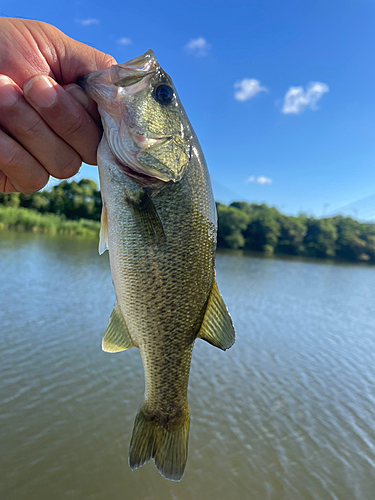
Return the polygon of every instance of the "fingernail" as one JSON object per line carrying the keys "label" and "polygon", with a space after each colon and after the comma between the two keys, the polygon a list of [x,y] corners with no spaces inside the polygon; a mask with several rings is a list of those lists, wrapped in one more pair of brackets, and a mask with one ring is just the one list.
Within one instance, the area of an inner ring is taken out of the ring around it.
{"label": "fingernail", "polygon": [[77,101],[86,109],[88,109],[90,105],[90,103],[89,99],[82,89],[73,83],[71,86],[66,87],[66,91]]}
{"label": "fingernail", "polygon": [[13,105],[18,101],[19,93],[12,80],[8,77],[4,75],[0,75],[0,106],[9,107]]}
{"label": "fingernail", "polygon": [[29,80],[24,87],[24,93],[32,102],[34,104],[38,107],[42,108],[46,108],[50,107],[54,105],[57,99],[57,93],[55,87],[51,81],[47,76],[43,75],[39,75]]}

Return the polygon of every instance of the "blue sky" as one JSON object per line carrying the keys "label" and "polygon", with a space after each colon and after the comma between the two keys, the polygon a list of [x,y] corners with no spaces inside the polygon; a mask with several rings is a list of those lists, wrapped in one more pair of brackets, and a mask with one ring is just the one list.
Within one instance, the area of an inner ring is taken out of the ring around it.
{"label": "blue sky", "polygon": [[[375,193],[375,96],[374,91],[375,3],[371,0],[259,1],[145,1],[121,2],[112,0],[55,2],[40,0],[31,2],[2,0],[0,8],[1,15],[36,19],[51,23],[70,36],[113,55],[121,63],[152,48],[163,68],[171,75],[204,150],[217,199],[226,202],[236,199],[269,203],[288,213],[308,212],[319,216],[334,211]],[[97,178],[96,168],[84,166],[79,175]],[[364,216],[358,203],[358,217]]]}

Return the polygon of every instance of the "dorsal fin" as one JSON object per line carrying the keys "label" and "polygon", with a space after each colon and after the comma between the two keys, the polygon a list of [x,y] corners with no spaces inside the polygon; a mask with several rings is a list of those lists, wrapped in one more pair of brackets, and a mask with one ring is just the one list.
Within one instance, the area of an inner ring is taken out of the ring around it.
{"label": "dorsal fin", "polygon": [[103,203],[101,215],[100,235],[99,248],[99,254],[102,255],[107,249],[108,251],[108,222],[107,211],[104,203]]}
{"label": "dorsal fin", "polygon": [[116,302],[115,304],[102,340],[102,347],[103,351],[110,352],[119,352],[130,348],[134,346],[134,345],[129,335],[124,319],[123,319]]}
{"label": "dorsal fin", "polygon": [[204,317],[201,326],[198,337],[223,350],[229,349],[235,343],[235,330],[229,313],[218,289],[215,278],[214,278]]}

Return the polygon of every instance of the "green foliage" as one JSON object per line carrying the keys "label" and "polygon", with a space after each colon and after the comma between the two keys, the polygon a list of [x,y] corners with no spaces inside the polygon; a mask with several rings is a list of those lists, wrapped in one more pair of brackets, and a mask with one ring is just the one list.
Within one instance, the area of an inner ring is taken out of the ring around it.
{"label": "green foliage", "polygon": [[298,255],[304,252],[303,241],[307,231],[307,225],[304,217],[299,217],[287,216],[280,214],[279,220],[280,226],[280,234],[276,250],[279,253]]}
{"label": "green foliage", "polygon": [[337,216],[334,219],[338,234],[337,243],[338,247],[337,254],[340,258],[353,261],[364,260],[374,260],[373,239],[375,235],[375,226],[372,225],[368,227],[360,222],[348,217]]}
{"label": "green foliage", "polygon": [[243,211],[232,206],[228,206],[218,203],[216,203],[217,209],[219,225],[220,230],[218,232],[218,246],[236,249],[245,247],[245,239],[242,233],[247,228],[249,221],[248,215]]}
{"label": "green foliage", "polygon": [[4,194],[0,192],[0,205],[14,207],[19,207],[20,205],[20,193],[16,193]]}
{"label": "green foliage", "polygon": [[57,233],[85,235],[97,235],[101,211],[101,199],[100,192],[95,182],[88,179],[83,179],[78,182],[72,181],[63,181],[50,189],[27,195],[17,193],[5,194],[0,193],[0,229],[20,229],[28,231],[37,231]]}
{"label": "green foliage", "polygon": [[54,186],[50,189],[27,195],[17,193],[5,194],[0,193],[0,205],[16,207],[30,208],[42,213],[51,213],[63,215],[68,219],[77,220],[83,218],[98,221],[100,220],[102,202],[100,192],[95,182],[90,179],[82,179],[78,182],[74,181],[63,181]]}
{"label": "green foliage", "polygon": [[[235,202],[228,206],[217,202],[218,224],[218,247],[259,251],[269,255],[276,254],[302,255],[319,258],[337,258],[345,260],[375,263],[375,225],[362,223],[349,217],[339,216],[317,220],[302,213],[297,217],[284,215],[276,209],[265,204]],[[7,195],[0,193],[0,229],[20,229],[30,231],[44,231],[68,234],[97,235],[101,211],[101,196],[96,183],[88,179],[83,179],[78,182],[72,181],[63,181],[49,190],[45,190],[29,195],[13,193]]]}
{"label": "green foliage", "polygon": [[245,233],[246,243],[246,248],[250,250],[263,251],[268,254],[272,254],[277,246],[278,241],[281,231],[279,220],[279,212],[273,207],[269,207],[265,204],[251,204],[250,222]]}
{"label": "green foliage", "polygon": [[[302,213],[297,217],[284,215],[274,207],[270,207],[265,204],[250,204],[246,202],[234,202],[228,207],[222,204],[217,204],[219,225],[218,234],[218,246],[223,246],[231,248],[241,248],[263,252],[267,254],[284,254],[308,256],[318,258],[337,258],[345,260],[369,262],[375,263],[375,225],[361,223],[349,217],[338,216],[333,218],[315,219]],[[248,217],[248,223],[244,229],[245,218],[240,218],[239,212]]]}
{"label": "green foliage", "polygon": [[0,205],[0,230],[8,229],[12,229],[37,232],[60,233],[69,235],[92,236],[97,236],[99,231],[99,222],[81,219],[82,220],[68,220],[63,216],[47,213],[43,214],[31,209],[17,207],[13,207]]}
{"label": "green foliage", "polygon": [[78,182],[72,181],[62,181],[48,192],[49,208],[48,210],[54,213],[63,214],[69,219],[75,220],[82,218],[96,220],[100,220],[101,206],[101,200],[100,193],[95,182],[88,179],[83,179]]}
{"label": "green foliage", "polygon": [[309,218],[307,221],[307,231],[304,238],[305,252],[308,256],[319,257],[334,257],[336,253],[337,230],[331,219],[319,219]]}
{"label": "green foliage", "polygon": [[280,233],[280,224],[278,218],[279,212],[273,207],[269,207],[265,204],[250,204],[246,202],[234,202],[229,206],[248,214],[248,223],[246,229],[242,232],[245,239],[244,249],[258,251],[262,251],[270,254],[274,253],[274,248],[276,247]]}
{"label": "green foliage", "polygon": [[[24,208],[30,208],[38,211],[43,213],[48,211],[49,204],[49,200],[47,196],[47,193],[43,192],[39,192],[32,194],[27,195],[21,194],[19,196],[20,205]],[[17,192],[13,194],[18,194]]]}

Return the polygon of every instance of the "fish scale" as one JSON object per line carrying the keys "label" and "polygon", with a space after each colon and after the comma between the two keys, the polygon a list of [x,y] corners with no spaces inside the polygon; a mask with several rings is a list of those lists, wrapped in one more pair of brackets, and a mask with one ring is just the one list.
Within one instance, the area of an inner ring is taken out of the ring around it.
{"label": "fish scale", "polygon": [[[235,335],[230,316],[216,286],[214,263],[217,225],[216,212],[208,171],[200,146],[170,78],[159,66],[151,50],[142,56],[122,65],[88,75],[79,81],[81,85],[97,102],[104,126],[104,134],[98,150],[98,162],[103,202],[100,251],[109,250],[112,277],[116,296],[116,302],[103,339],[103,349],[109,352],[118,352],[134,346],[139,348],[144,368],[145,384],[144,400],[136,417],[129,452],[129,465],[134,469],[153,459],[160,473],[169,480],[181,480],[187,460],[187,444],[190,418],[187,394],[192,352],[195,341],[199,337],[224,350],[233,345]],[[163,86],[162,101],[157,98],[159,85]]]}

